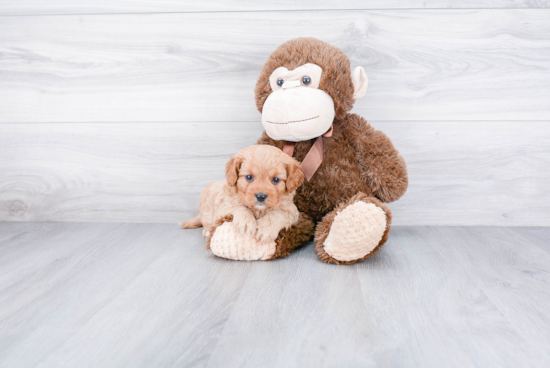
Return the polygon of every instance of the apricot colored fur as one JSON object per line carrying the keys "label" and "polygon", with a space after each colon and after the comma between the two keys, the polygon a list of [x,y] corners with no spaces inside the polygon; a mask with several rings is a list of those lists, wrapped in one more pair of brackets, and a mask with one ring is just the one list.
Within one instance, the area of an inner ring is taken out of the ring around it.
{"label": "apricot colored fur", "polygon": [[[274,147],[255,145],[242,150],[229,160],[226,166],[226,181],[217,182],[210,184],[202,191],[200,199],[200,213],[197,218],[181,223],[183,228],[196,228],[204,225],[203,236],[208,237],[220,223],[219,219],[231,218],[238,231],[246,235],[265,242],[274,241],[282,229],[287,229],[298,221],[299,213],[293,201],[296,189],[303,182],[303,173],[298,162]],[[265,202],[259,203],[255,198],[259,192],[267,195]],[[275,177],[279,179],[278,183],[272,182]],[[251,181],[247,180],[248,174],[252,177]]]}

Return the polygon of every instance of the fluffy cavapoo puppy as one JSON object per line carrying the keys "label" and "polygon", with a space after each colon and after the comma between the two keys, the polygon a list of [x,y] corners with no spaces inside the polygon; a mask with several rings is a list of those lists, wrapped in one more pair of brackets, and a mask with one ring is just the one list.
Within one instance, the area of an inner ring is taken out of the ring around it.
{"label": "fluffy cavapoo puppy", "polygon": [[227,162],[226,169],[226,181],[212,183],[203,189],[200,198],[200,215],[194,219],[181,223],[182,228],[193,228],[204,227],[203,236],[207,237],[219,224],[219,220],[225,218],[231,218],[236,229],[243,235],[254,237],[260,241],[275,241],[281,229],[287,229],[297,222],[299,217],[299,212],[293,201],[296,189],[302,184],[304,177],[299,162],[284,153],[278,148],[266,145],[254,145],[240,151]]}

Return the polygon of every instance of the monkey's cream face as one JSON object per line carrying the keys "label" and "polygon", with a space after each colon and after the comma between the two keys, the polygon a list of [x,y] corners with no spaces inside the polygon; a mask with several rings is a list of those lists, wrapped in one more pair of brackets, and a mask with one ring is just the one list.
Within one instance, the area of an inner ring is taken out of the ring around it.
{"label": "monkey's cream face", "polygon": [[329,94],[318,88],[322,75],[322,68],[315,64],[308,63],[290,71],[284,67],[277,68],[271,75],[269,79],[271,87],[273,91],[265,101],[262,112],[262,123],[268,136],[275,140],[283,140],[297,142],[311,139],[326,133],[332,125],[335,115],[335,110],[333,101]]}
{"label": "monkey's cream face", "polygon": [[[307,140],[321,136],[331,128],[335,115],[334,103],[329,94],[319,88],[323,72],[322,68],[316,64],[308,63],[293,70],[289,70],[282,66],[274,70],[269,79],[272,92],[265,101],[262,110],[262,123],[267,134],[271,139],[295,142]],[[354,99],[364,96],[368,85],[368,79],[362,67],[356,67],[352,74],[352,82],[354,86]]]}

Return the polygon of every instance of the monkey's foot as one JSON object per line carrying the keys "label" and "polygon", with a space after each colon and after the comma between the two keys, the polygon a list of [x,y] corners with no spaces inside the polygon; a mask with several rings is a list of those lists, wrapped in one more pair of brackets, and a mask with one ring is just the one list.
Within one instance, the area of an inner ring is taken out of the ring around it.
{"label": "monkey's foot", "polygon": [[317,226],[315,237],[316,250],[320,259],[325,262],[336,264],[352,264],[370,257],[387,240],[391,222],[391,211],[377,199],[366,195],[362,193],[358,193],[347,201],[342,203],[325,217]]}
{"label": "monkey's foot", "polygon": [[276,250],[276,241],[266,242],[259,241],[253,237],[247,236],[236,230],[232,222],[225,222],[217,227],[209,243],[210,248],[213,254],[219,257],[235,260],[244,260],[248,261],[261,260],[267,260],[272,258]]}
{"label": "monkey's foot", "polygon": [[206,232],[206,248],[211,249],[213,254],[219,257],[236,260],[269,260],[287,256],[295,249],[307,243],[313,235],[315,226],[311,218],[304,213],[300,213],[298,222],[289,229],[282,229],[274,242],[261,242],[252,237],[248,237],[236,231],[232,223],[232,216],[228,216],[220,219],[216,222],[216,227]]}

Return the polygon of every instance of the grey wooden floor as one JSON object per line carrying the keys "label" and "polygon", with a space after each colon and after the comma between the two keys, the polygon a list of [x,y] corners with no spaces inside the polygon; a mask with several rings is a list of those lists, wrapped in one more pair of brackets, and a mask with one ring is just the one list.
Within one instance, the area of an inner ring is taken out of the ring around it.
{"label": "grey wooden floor", "polygon": [[205,250],[199,230],[182,230],[172,224],[33,223],[0,223],[0,366],[7,367],[163,367],[167,366],[258,367],[324,367],[342,366],[449,367],[548,366],[550,355],[550,228],[462,227],[396,227],[382,250],[363,263],[352,266],[331,266],[318,261],[311,243],[285,259],[268,262],[235,262],[216,258]]}

